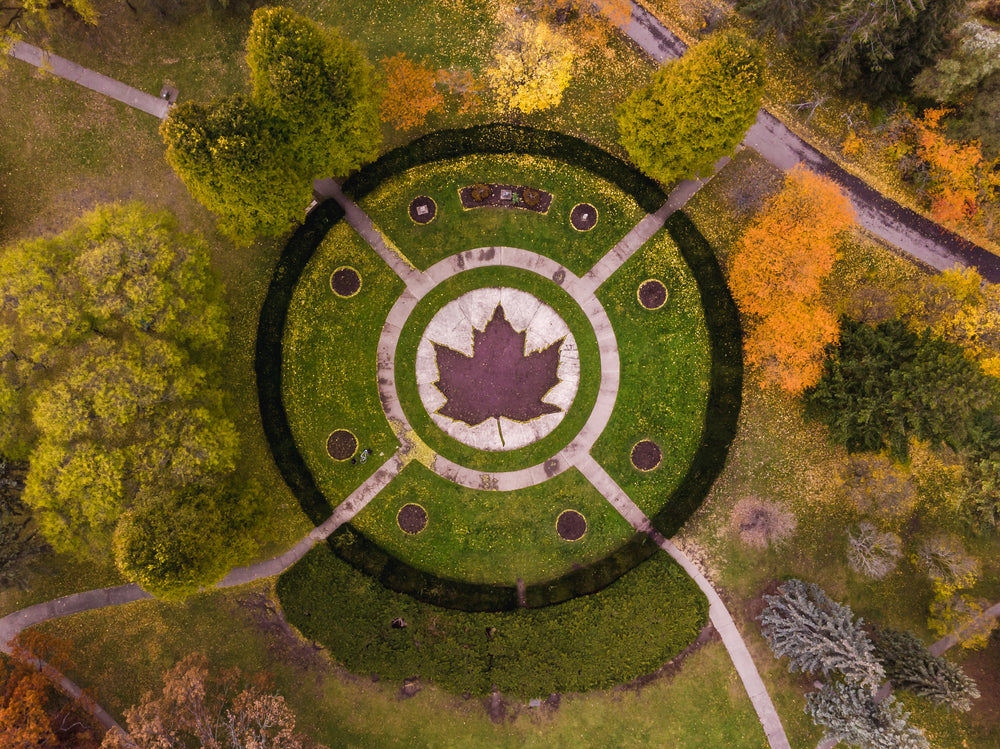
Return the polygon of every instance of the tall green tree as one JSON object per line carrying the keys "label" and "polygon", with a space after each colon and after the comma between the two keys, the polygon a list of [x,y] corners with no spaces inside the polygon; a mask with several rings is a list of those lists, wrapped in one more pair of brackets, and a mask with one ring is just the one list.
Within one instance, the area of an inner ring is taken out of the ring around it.
{"label": "tall green tree", "polygon": [[654,74],[650,83],[634,92],[618,111],[619,138],[630,158],[643,172],[664,183],[710,172],[715,161],[732,151],[753,122],[760,104],[764,83],[764,61],[759,47],[744,35],[734,31],[721,31],[694,47],[680,60],[669,63]]}
{"label": "tall green tree", "polygon": [[924,731],[908,724],[909,714],[905,712],[892,695],[877,703],[871,691],[861,686],[837,681],[826,684],[820,689],[807,695],[806,712],[811,715],[815,723],[825,728],[827,738],[861,749],[931,749]]}
{"label": "tall green tree", "polygon": [[[251,537],[240,506],[253,496],[231,488],[240,439],[225,409],[218,361],[227,332],[219,287],[212,274],[204,241],[180,232],[172,216],[135,204],[100,207],[59,236],[16,243],[0,252],[0,296],[6,300],[0,319],[4,355],[0,357],[0,381],[7,396],[3,404],[4,450],[20,450],[31,461],[22,496],[46,539],[56,550],[83,556],[106,556],[123,521],[135,526],[147,505],[184,519],[188,528],[201,528],[200,542],[224,565],[235,557],[218,552],[219,537],[230,551],[246,548],[237,541]],[[140,556],[137,539],[146,539],[165,576],[158,582],[122,562],[123,573],[161,592],[190,590],[193,579],[204,585],[221,575],[219,564],[205,564],[202,549],[187,549],[132,533],[132,554]],[[195,522],[203,511],[210,521]]]}
{"label": "tall green tree", "polygon": [[254,101],[280,121],[290,140],[295,160],[308,174],[315,176],[345,175],[376,155],[381,139],[379,116],[380,95],[372,68],[349,41],[287,8],[272,7],[255,10],[246,45]]}
{"label": "tall green tree", "polygon": [[875,631],[876,656],[885,668],[887,677],[895,689],[902,689],[958,711],[968,711],[972,706],[972,701],[980,697],[980,693],[976,684],[959,666],[942,657],[932,655],[924,644],[913,633],[878,627]]}

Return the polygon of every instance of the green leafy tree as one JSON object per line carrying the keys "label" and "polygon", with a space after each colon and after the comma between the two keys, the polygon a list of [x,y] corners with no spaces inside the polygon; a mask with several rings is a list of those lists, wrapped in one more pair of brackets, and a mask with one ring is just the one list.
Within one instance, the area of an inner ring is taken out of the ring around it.
{"label": "green leafy tree", "polygon": [[959,666],[942,657],[932,655],[920,639],[911,633],[894,630],[890,628],[876,627],[874,640],[876,656],[885,669],[887,677],[895,689],[902,689],[958,711],[968,711],[972,706],[972,701],[980,697],[980,693],[976,684]]}
{"label": "green leafy tree", "polygon": [[161,134],[167,147],[166,159],[196,199],[219,217],[221,228],[239,242],[249,242],[255,235],[280,235],[301,219],[312,194],[312,173],[293,156],[287,128],[258,105],[237,96],[216,101],[207,105],[190,102],[173,107],[161,127]]}
{"label": "green leafy tree", "polygon": [[[3,421],[10,428],[7,445],[23,449],[31,461],[22,496],[42,533],[56,550],[82,556],[107,555],[121,523],[144,528],[152,524],[145,506],[184,518],[189,527],[203,530],[200,538],[218,564],[228,564],[245,549],[250,536],[248,515],[228,499],[216,505],[191,500],[193,489],[207,496],[233,497],[229,482],[238,455],[239,437],[225,410],[217,362],[227,333],[219,288],[209,268],[207,250],[202,240],[180,233],[173,218],[136,203],[98,208],[59,236],[13,244],[0,253],[0,293],[7,301],[0,318],[6,355],[0,358],[0,378],[11,395]],[[163,542],[149,550],[163,567],[164,578],[157,581],[147,574],[140,581],[162,594],[189,592],[195,578],[203,585],[219,577],[218,565],[191,562],[202,551]],[[153,542],[152,534],[131,533],[130,553],[140,558],[139,541]],[[213,527],[230,553],[221,553],[209,529]],[[123,564],[125,574],[139,580],[139,568]],[[187,570],[187,576],[166,573],[173,568]],[[196,524],[202,510],[211,520]]]}
{"label": "green leafy tree", "polygon": [[870,690],[858,684],[838,682],[827,683],[823,688],[807,695],[806,712],[813,718],[814,723],[825,728],[827,737],[861,749],[930,749],[930,745],[922,730],[908,724],[909,714],[905,712],[892,695],[878,703]]}
{"label": "green leafy tree", "polygon": [[289,139],[294,160],[311,176],[345,175],[376,155],[381,139],[379,116],[380,94],[372,68],[349,41],[284,7],[271,7],[255,10],[246,45],[254,101],[280,121]]}
{"label": "green leafy tree", "polygon": [[759,619],[763,634],[776,657],[789,657],[789,671],[842,675],[848,682],[873,691],[885,677],[882,666],[875,660],[873,646],[859,619],[855,621],[851,607],[832,601],[817,585],[794,579],[782,584],[778,595],[764,597],[766,606]]}
{"label": "green leafy tree", "polygon": [[754,120],[760,105],[764,81],[764,64],[762,55],[756,44],[738,32],[724,31],[715,34],[693,48],[680,60],[669,63],[655,73],[650,83],[634,92],[618,111],[619,138],[632,160],[641,170],[661,182],[669,183],[701,173],[708,173],[716,160],[732,151]]}

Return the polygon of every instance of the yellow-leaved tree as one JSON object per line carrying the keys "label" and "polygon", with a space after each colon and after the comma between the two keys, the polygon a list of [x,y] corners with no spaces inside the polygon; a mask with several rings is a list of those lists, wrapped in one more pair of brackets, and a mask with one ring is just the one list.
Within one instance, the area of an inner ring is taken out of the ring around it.
{"label": "yellow-leaved tree", "polygon": [[506,28],[499,40],[494,65],[485,72],[502,111],[516,110],[526,114],[558,106],[571,79],[576,51],[569,39],[544,22],[528,21],[513,16],[506,21]]}

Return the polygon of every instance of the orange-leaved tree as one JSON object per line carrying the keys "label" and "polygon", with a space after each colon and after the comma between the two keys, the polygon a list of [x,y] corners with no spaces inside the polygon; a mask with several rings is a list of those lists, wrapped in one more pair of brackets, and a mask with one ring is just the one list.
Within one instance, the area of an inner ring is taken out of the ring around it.
{"label": "orange-leaved tree", "polygon": [[443,105],[444,97],[435,87],[436,78],[435,73],[422,65],[406,57],[405,53],[399,53],[391,57],[383,58],[381,64],[387,83],[386,90],[381,102],[380,113],[382,121],[392,124],[398,130],[410,130],[423,124],[428,114]]}
{"label": "orange-leaved tree", "polygon": [[765,378],[789,392],[799,392],[818,381],[824,346],[836,340],[836,321],[820,302],[822,283],[832,269],[837,254],[836,237],[854,223],[854,212],[846,196],[835,183],[799,165],[788,172],[783,190],[771,199],[740,238],[730,268],[730,288],[748,326],[747,354],[750,361],[761,366]]}

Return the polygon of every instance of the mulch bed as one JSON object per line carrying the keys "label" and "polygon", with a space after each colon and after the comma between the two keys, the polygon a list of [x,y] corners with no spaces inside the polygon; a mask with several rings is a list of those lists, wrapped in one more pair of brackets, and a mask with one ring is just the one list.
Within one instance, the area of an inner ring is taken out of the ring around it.
{"label": "mulch bed", "polygon": [[341,461],[345,461],[351,458],[357,450],[358,442],[354,434],[347,430],[339,429],[330,434],[327,441],[327,451],[329,456],[335,460]]}
{"label": "mulch bed", "polygon": [[556,529],[559,536],[566,541],[576,541],[583,537],[587,529],[587,523],[583,515],[574,510],[565,510],[558,517],[556,525]]}
{"label": "mulch bed", "polygon": [[662,452],[659,446],[654,442],[650,440],[642,440],[635,445],[632,449],[630,458],[633,466],[637,469],[644,472],[653,470],[659,465],[662,459]]}
{"label": "mulch bed", "polygon": [[427,514],[424,508],[418,504],[408,503],[401,508],[397,514],[397,522],[399,526],[405,533],[413,535],[421,532],[427,526]]}
{"label": "mulch bed", "polygon": [[[469,209],[483,207],[517,208],[543,214],[547,213],[553,199],[553,194],[534,188],[504,184],[490,184],[486,185],[490,190],[489,195],[481,200],[476,200],[473,196],[473,189],[477,186],[471,185],[460,189],[459,193],[463,208]],[[533,190],[538,196],[534,205],[529,205],[529,201],[524,196],[525,190]]]}
{"label": "mulch bed", "polygon": [[436,204],[433,199],[426,195],[422,195],[415,198],[410,202],[408,212],[410,217],[415,223],[422,224],[427,224],[435,218],[436,214]]}
{"label": "mulch bed", "polygon": [[638,289],[637,294],[640,303],[645,309],[652,310],[661,308],[665,303],[667,299],[667,290],[664,284],[658,279],[648,279],[641,284]]}
{"label": "mulch bed", "polygon": [[596,207],[588,203],[582,203],[577,205],[572,209],[570,218],[573,228],[579,231],[587,231],[596,226],[598,219],[598,215]]}
{"label": "mulch bed", "polygon": [[347,298],[357,294],[361,286],[361,278],[359,274],[355,269],[348,266],[343,266],[335,270],[331,276],[330,281],[330,285],[333,292],[338,296]]}

